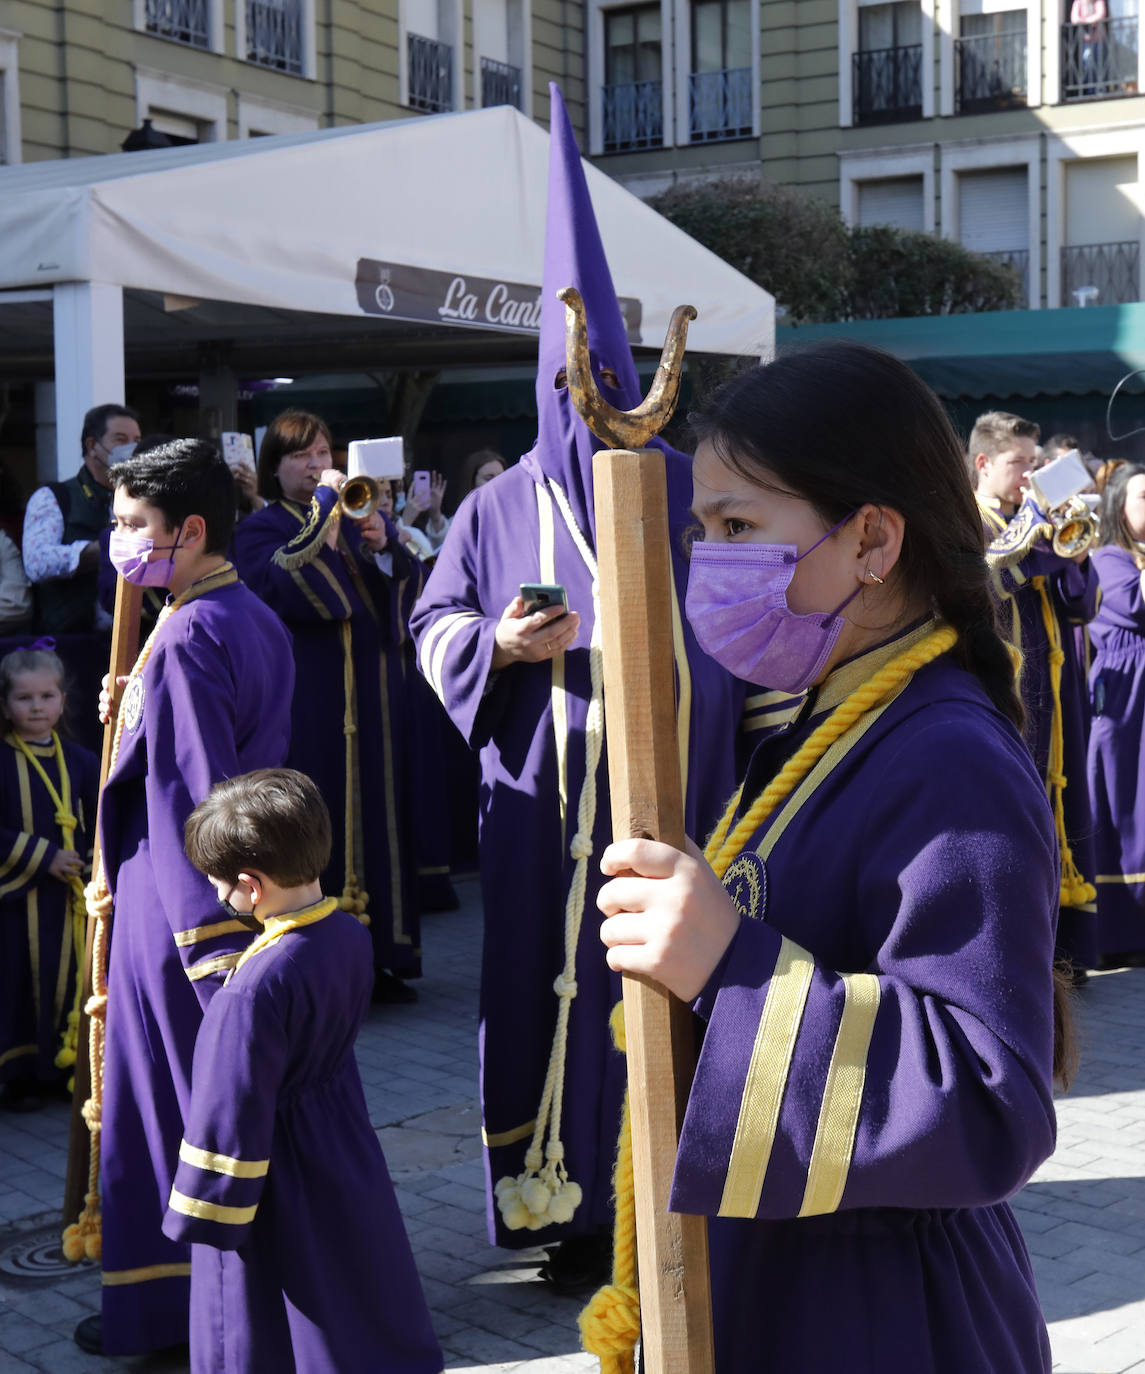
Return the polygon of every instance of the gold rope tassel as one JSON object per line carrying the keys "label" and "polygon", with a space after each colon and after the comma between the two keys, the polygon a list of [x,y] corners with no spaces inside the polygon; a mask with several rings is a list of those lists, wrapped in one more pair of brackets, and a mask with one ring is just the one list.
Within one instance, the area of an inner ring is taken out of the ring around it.
{"label": "gold rope tassel", "polygon": [[[629,1095],[626,1090],[613,1179],[615,1209],[612,1274],[611,1282],[598,1290],[578,1318],[583,1350],[600,1358],[602,1374],[633,1374],[635,1349],[640,1333],[640,1310],[637,1278],[636,1225]],[[625,1028],[622,1003],[618,1003],[612,1011],[609,1022],[615,1048],[626,1054]]]}
{"label": "gold rope tassel", "polygon": [[1062,669],[1065,661],[1060,629],[1051,601],[1044,575],[1038,575],[1031,580],[1039,595],[1042,617],[1049,643],[1049,669],[1052,709],[1050,743],[1046,780],[1047,788],[1052,807],[1060,856],[1061,874],[1060,903],[1063,907],[1081,907],[1096,900],[1096,888],[1084,878],[1074,862],[1066,831],[1063,796],[1067,781],[1064,769],[1064,727],[1061,694]]}
{"label": "gold rope tassel", "polygon": [[339,622],[343,654],[344,698],[345,780],[344,826],[345,837],[344,858],[344,889],[338,900],[339,908],[357,917],[362,924],[368,926],[371,921],[367,913],[369,896],[359,885],[356,871],[354,841],[355,830],[354,781],[357,756],[354,670],[352,654],[352,630],[348,619]]}
{"label": "gold rope tassel", "polygon": [[[106,1031],[108,946],[113,906],[102,856],[92,882],[84,891],[87,913],[94,923],[91,972],[92,994],[85,1007],[89,1020],[88,1046],[90,1071],[90,1094],[82,1113],[90,1134],[88,1187],[80,1217],[63,1231],[62,1252],[69,1262],[76,1263],[85,1259],[98,1261],[101,1256],[100,1156]],[[154,627],[136,661],[120,699],[111,751],[109,777],[117,761],[125,720],[122,708],[129,683],[142,673],[160,629],[169,617],[186,602],[201,584],[182,593],[161,611]],[[230,573],[230,580],[234,580],[233,570],[225,564],[218,574]],[[83,964],[77,968],[77,980],[82,986]]]}

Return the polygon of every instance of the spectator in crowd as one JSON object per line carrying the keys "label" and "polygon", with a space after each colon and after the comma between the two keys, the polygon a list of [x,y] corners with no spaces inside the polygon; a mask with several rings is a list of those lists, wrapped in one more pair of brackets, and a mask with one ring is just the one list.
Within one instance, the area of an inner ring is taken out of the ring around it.
{"label": "spectator in crowd", "polygon": [[1052,546],[1053,529],[1027,489],[1039,429],[1035,423],[1004,411],[980,415],[970,436],[969,455],[986,536],[1002,631],[1022,657],[1020,688],[1027,715],[1025,734],[1053,804],[1062,864],[1061,914],[1058,926],[1058,955],[1070,965],[1074,980],[1081,983],[1097,959],[1093,876],[1092,827],[1088,793],[1084,786],[1088,705],[1084,667],[1074,631],[1090,622],[1097,607],[1098,581],[1085,549],[1071,557],[1056,553]]}
{"label": "spectator in crowd", "polygon": [[[406,524],[404,516],[411,503],[408,498],[403,502],[401,512],[397,511],[394,482],[382,478],[379,482],[380,494],[379,512],[386,518],[392,521],[398,535],[398,544],[418,560],[429,561],[435,557],[436,550],[427,534],[415,524]],[[392,549],[379,553],[383,570],[388,572],[392,553]]]}
{"label": "spectator in crowd", "polygon": [[110,522],[111,490],[108,473],[113,451],[138,442],[141,433],[137,413],[122,404],[97,405],[86,413],[81,433],[82,465],[74,478],[41,486],[28,501],[24,524],[22,551],[26,573],[37,589],[38,628],[46,633],[63,634],[90,630],[100,623],[107,623],[97,605],[101,535]]}
{"label": "spectator in crowd", "polygon": [[1097,918],[1100,961],[1105,968],[1145,962],[1145,778],[1142,767],[1145,725],[1145,463],[1122,463],[1104,486],[1100,511],[1100,546],[1091,557],[1103,593],[1089,632],[1094,652],[1090,673],[1091,720],[1088,761],[1089,783],[1096,834]]}
{"label": "spectator in crowd", "polygon": [[503,457],[493,449],[479,449],[468,456],[462,469],[461,490],[463,496],[491,481],[505,471],[508,465]]}
{"label": "spectator in crowd", "polygon": [[447,484],[443,475],[437,471],[429,473],[430,479],[428,491],[420,493],[412,481],[406,483],[406,497],[399,517],[407,528],[417,529],[424,537],[430,551],[429,557],[436,556],[450,525],[450,519],[443,514],[442,505]]}
{"label": "spectator in crowd", "polygon": [[[403,979],[421,975],[419,920],[412,856],[401,835],[410,810],[401,792],[400,725],[389,718],[389,692],[383,683],[384,649],[401,641],[404,578],[383,578],[374,555],[399,542],[399,530],[383,516],[381,533],[364,538],[358,521],[342,518],[339,492],[347,477],[333,465],[331,432],[321,417],[293,408],[279,414],[265,432],[258,459],[258,487],[265,504],[237,525],[233,555],[243,581],[275,610],[292,633],[296,671],[289,764],[314,778],[331,804],[335,843],[322,883],[343,909],[369,919],[375,954],[375,1000],[413,1002],[417,994]],[[409,575],[420,579],[420,563],[406,565]]]}
{"label": "spectator in crowd", "polygon": [[19,549],[6,532],[0,530],[0,635],[17,635],[29,627],[33,613],[33,601],[31,585],[28,580]]}

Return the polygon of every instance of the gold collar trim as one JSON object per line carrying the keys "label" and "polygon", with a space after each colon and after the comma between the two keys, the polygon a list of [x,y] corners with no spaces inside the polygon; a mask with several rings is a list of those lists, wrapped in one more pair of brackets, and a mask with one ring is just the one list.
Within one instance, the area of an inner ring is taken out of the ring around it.
{"label": "gold collar trim", "polygon": [[940,622],[933,616],[914,628],[839,665],[823,683],[812,707],[812,718],[833,710],[854,691],[900,655],[913,648],[940,627]]}
{"label": "gold collar trim", "polygon": [[46,744],[42,744],[19,740],[13,731],[8,731],[4,737],[4,742],[14,749],[22,752],[26,752],[38,758],[55,758],[56,754],[55,733],[54,731],[52,741]]}

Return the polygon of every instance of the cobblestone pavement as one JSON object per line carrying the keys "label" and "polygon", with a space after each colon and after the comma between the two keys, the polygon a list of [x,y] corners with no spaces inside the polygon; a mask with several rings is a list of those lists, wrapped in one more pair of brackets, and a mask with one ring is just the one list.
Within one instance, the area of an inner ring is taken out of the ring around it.
{"label": "cobblestone pavement", "polygon": [[[475,1103],[477,978],[480,948],[480,913],[476,884],[459,884],[463,909],[424,921],[425,976],[417,1006],[374,1008],[359,1042],[358,1054],[371,1114],[388,1158],[449,1370],[519,1371],[523,1374],[572,1374],[597,1367],[580,1349],[576,1323],[579,1303],[554,1296],[535,1279],[541,1251],[504,1252],[485,1243],[478,1114]],[[1084,1057],[1078,1083],[1059,1107],[1059,1149],[1014,1203],[1033,1256],[1054,1350],[1054,1370],[1066,1374],[1145,1374],[1145,969],[1094,976],[1078,998]],[[140,1359],[100,1359],[82,1354],[70,1339],[77,1320],[98,1308],[100,1280],[92,1267],[65,1267],[59,1257],[57,1215],[66,1160],[67,1109],[55,1104],[36,1114],[0,1116],[0,1374],[186,1373],[186,1351]]]}

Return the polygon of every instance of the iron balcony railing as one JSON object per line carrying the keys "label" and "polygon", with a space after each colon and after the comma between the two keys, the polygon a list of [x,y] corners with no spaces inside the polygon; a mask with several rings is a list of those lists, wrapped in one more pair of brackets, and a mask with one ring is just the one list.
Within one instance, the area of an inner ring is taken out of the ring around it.
{"label": "iron balcony railing", "polygon": [[247,60],[266,67],[296,75],[303,74],[302,0],[246,0],[246,32]]}
{"label": "iron balcony railing", "polygon": [[145,26],[147,32],[203,49],[209,48],[209,0],[145,0]]}
{"label": "iron balcony railing", "polygon": [[453,108],[452,53],[451,46],[410,32],[408,39],[408,102],[411,107],[432,112],[446,111]]}
{"label": "iron balcony railing", "polygon": [[661,146],[663,139],[662,100],[662,82],[657,80],[607,85],[602,88],[603,112],[603,151],[609,152],[644,149]]}
{"label": "iron balcony railing", "polygon": [[1027,85],[1027,41],[1025,30],[1019,32],[963,37],[955,39],[956,73],[956,111],[960,113],[998,110],[1025,106]]}
{"label": "iron balcony railing", "polygon": [[508,105],[521,109],[521,71],[518,67],[482,56],[481,63],[482,107]]}
{"label": "iron balcony railing", "polygon": [[1021,288],[1019,308],[1028,308],[1030,298],[1029,287],[1029,249],[1021,250],[996,250],[981,252],[981,256],[1009,267],[1019,279]]}
{"label": "iron balcony railing", "polygon": [[1140,301],[1139,268],[1140,246],[1138,239],[1101,244],[1062,247],[1061,253],[1062,303],[1066,305],[1080,304],[1095,305],[1124,304]]}
{"label": "iron balcony railing", "polygon": [[752,68],[747,67],[689,74],[690,139],[694,142],[708,142],[750,137],[753,130]]}
{"label": "iron balcony railing", "polygon": [[853,54],[853,119],[856,124],[868,124],[922,118],[922,49],[919,45],[861,51]]}
{"label": "iron balcony railing", "polygon": [[1066,24],[1062,26],[1061,43],[1062,100],[1066,102],[1137,94],[1138,88],[1139,17],[1135,15],[1109,19],[1088,24]]}

